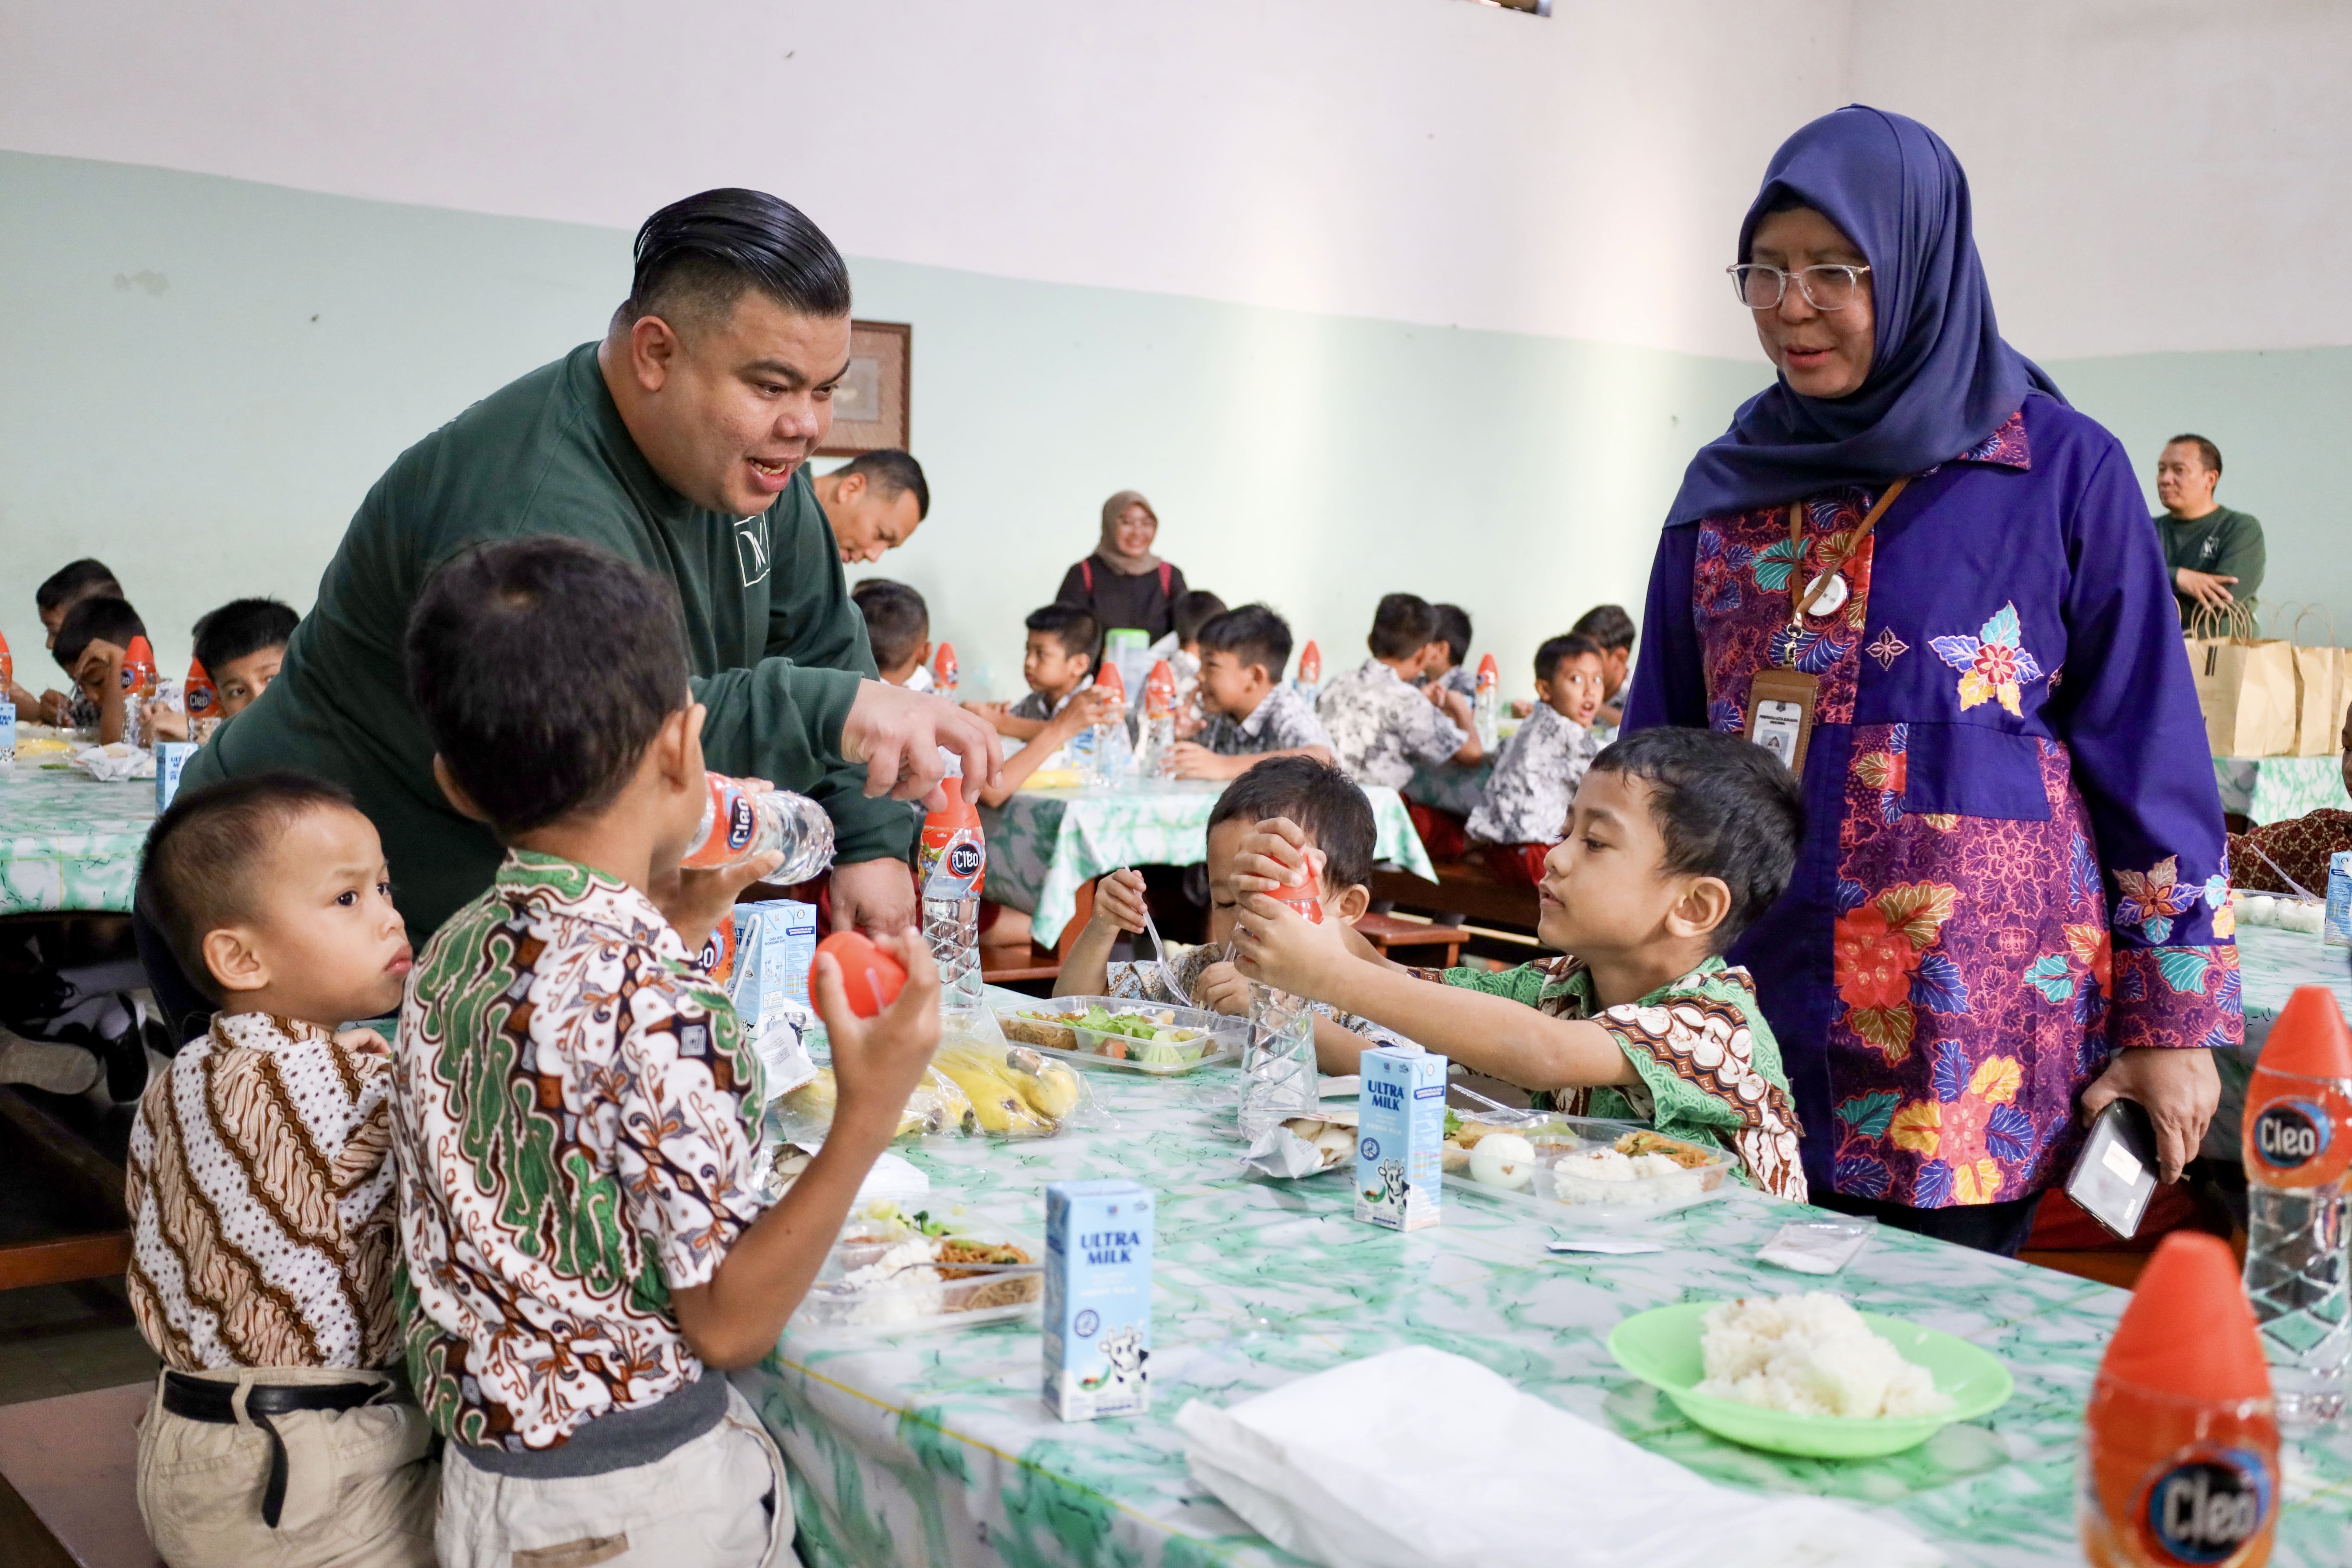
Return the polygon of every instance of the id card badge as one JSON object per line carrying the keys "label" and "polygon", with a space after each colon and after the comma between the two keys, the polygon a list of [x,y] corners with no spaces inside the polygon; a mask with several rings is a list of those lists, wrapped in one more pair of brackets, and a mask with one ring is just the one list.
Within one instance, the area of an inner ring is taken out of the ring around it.
{"label": "id card badge", "polygon": [[1746,738],[1777,755],[1792,773],[1801,777],[1814,719],[1819,685],[1816,676],[1787,668],[1769,668],[1758,670],[1752,679],[1746,726]]}

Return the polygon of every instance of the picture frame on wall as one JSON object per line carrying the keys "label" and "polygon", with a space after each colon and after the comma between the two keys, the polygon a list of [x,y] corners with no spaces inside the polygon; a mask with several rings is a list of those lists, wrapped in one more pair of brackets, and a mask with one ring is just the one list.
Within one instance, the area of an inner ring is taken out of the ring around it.
{"label": "picture frame on wall", "polygon": [[853,457],[881,449],[907,449],[909,444],[911,324],[853,320],[849,365],[833,397],[834,419],[825,441],[816,448],[818,456]]}

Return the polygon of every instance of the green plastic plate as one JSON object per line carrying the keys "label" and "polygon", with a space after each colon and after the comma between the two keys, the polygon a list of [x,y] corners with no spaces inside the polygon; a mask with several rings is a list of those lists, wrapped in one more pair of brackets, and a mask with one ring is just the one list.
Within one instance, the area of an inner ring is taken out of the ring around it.
{"label": "green plastic plate", "polygon": [[2002,1405],[2014,1391],[2011,1376],[1997,1357],[1958,1338],[1894,1318],[1863,1312],[1864,1323],[1893,1343],[1904,1358],[1929,1370],[1937,1389],[1954,1399],[1954,1409],[1935,1416],[1862,1418],[1818,1415],[1775,1411],[1694,1392],[1704,1377],[1701,1336],[1704,1315],[1714,1303],[1699,1302],[1656,1309],[1622,1321],[1609,1336],[1608,1350],[1622,1368],[1661,1390],[1697,1426],[1732,1441],[1767,1451],[1810,1458],[1856,1458],[1887,1456],[1915,1447],[1948,1425],[1979,1418]]}

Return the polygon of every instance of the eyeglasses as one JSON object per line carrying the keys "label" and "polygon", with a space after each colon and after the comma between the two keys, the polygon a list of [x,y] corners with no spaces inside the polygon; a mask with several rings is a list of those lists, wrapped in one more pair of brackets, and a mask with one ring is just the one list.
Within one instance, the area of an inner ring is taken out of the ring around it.
{"label": "eyeglasses", "polygon": [[1764,264],[1738,264],[1727,268],[1741,302],[1753,310],[1777,308],[1783,300],[1788,281],[1793,278],[1805,300],[1817,310],[1826,311],[1843,309],[1853,304],[1863,290],[1862,278],[1872,269],[1867,266],[1818,265],[1792,272]]}

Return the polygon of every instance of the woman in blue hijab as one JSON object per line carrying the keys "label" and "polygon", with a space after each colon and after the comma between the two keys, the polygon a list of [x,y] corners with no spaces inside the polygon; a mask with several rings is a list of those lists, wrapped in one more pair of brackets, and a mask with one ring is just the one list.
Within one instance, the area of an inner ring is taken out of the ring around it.
{"label": "woman in blue hijab", "polygon": [[2014,1254],[2042,1192],[2064,1178],[2088,1119],[2117,1095],[2139,1101],[2154,1118],[2167,1181],[2193,1155],[2219,1095],[2210,1053],[2242,1035],[2220,803],[2160,552],[2124,449],[2000,337],[1972,235],[1967,179],[1948,146],[1916,121],[1857,105],[1813,121],[1779,149],[1741,227],[1732,283],[1779,374],[1690,465],[1660,541],[1626,725],[1707,725],[1748,735],[1801,770],[1810,828],[1789,893],[1731,955],[1752,971],[1792,1083],[1812,1200],[1972,1247]]}

